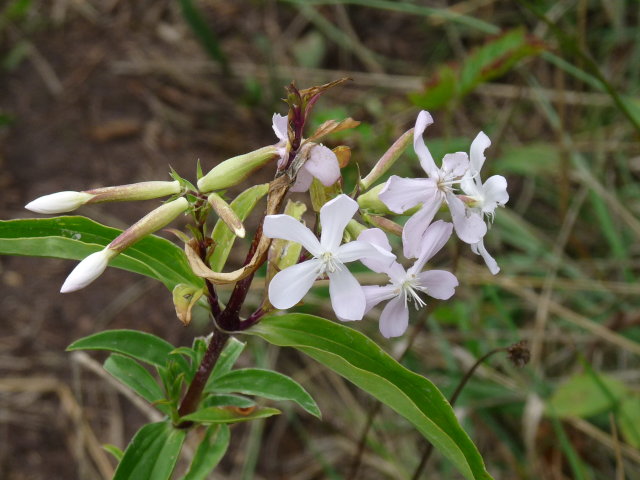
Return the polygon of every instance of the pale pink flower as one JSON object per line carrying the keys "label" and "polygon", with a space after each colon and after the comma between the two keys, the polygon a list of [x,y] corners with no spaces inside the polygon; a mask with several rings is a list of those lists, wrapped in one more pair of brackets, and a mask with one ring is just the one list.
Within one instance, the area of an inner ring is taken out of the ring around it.
{"label": "pale pink flower", "polygon": [[[441,270],[422,271],[425,263],[433,257],[444,245],[451,236],[453,225],[443,221],[436,221],[427,228],[421,241],[421,250],[415,263],[407,270],[400,264],[395,261],[388,267],[376,260],[365,259],[361,261],[369,268],[380,273],[386,273],[389,277],[390,283],[384,286],[362,286],[366,300],[365,314],[380,302],[388,301],[380,316],[379,327],[382,334],[387,338],[400,336],[405,332],[408,326],[409,312],[409,303],[414,303],[416,309],[422,308],[426,303],[419,294],[424,293],[434,298],[445,300],[453,295],[458,284],[457,278],[449,272]],[[385,234],[379,229],[371,229],[363,231],[358,238],[359,241],[367,241],[386,250],[391,249]]]}

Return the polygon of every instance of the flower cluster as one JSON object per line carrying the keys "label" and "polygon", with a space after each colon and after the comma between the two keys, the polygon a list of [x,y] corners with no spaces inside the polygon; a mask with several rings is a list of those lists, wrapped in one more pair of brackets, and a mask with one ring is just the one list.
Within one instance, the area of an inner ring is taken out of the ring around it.
{"label": "flower cluster", "polygon": [[[199,178],[196,187],[174,174],[173,182],[150,182],[78,192],[61,192],[36,199],[25,207],[40,213],[59,213],[73,210],[84,204],[109,201],[140,200],[172,195],[172,199],[147,215],[102,249],[85,258],[71,273],[62,286],[61,292],[71,292],[87,286],[103,272],[110,260],[144,236],[162,228],[183,212],[190,212],[199,226],[193,230],[197,238],[190,240],[184,236],[186,254],[194,273],[210,282],[210,292],[216,283],[250,282],[254,273],[267,260],[268,299],[257,312],[292,308],[301,301],[317,280],[328,279],[331,304],[336,316],[343,321],[358,321],[379,304],[386,302],[380,316],[380,331],[386,338],[402,335],[407,329],[411,304],[418,310],[426,305],[425,296],[445,300],[454,294],[459,281],[451,272],[437,269],[426,269],[426,265],[446,244],[453,232],[483,259],[494,275],[500,268],[484,246],[484,239],[497,208],[508,201],[505,178],[496,174],[483,183],[480,173],[491,140],[481,131],[471,144],[469,153],[458,152],[445,155],[438,167],[424,141],[423,133],[434,121],[427,111],[420,112],[413,130],[403,134],[360,183],[354,198],[342,193],[341,167],[345,162],[318,140],[327,134],[355,126],[359,123],[351,119],[325,122],[310,138],[302,138],[304,123],[323,86],[303,91],[293,90],[289,116],[273,115],[273,129],[278,139],[277,143],[224,161]],[[212,270],[208,263],[216,243],[206,236],[206,215],[213,210],[235,236],[244,237],[246,231],[236,211],[224,200],[221,191],[248,179],[254,170],[275,162],[276,178],[268,187],[267,213],[252,242],[253,255],[241,269],[228,273]],[[401,155],[411,139],[426,178],[403,178],[393,175],[382,185],[371,188]],[[318,215],[319,236],[300,221],[305,206],[283,210],[300,212],[297,217],[281,212],[284,198],[287,192],[311,192],[313,206]],[[361,285],[346,265],[358,260],[369,269],[388,278],[383,285]],[[369,209],[367,195],[382,204],[387,214],[410,215],[403,227]],[[413,264],[406,268],[398,259],[384,230],[401,236],[403,256]],[[444,205],[450,211],[451,223],[435,218]],[[360,219],[353,218],[360,211]]]}

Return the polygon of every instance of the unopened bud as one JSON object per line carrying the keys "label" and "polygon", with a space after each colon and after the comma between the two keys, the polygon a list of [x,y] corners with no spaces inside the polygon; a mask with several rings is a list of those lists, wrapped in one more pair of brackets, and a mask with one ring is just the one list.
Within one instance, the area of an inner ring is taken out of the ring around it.
{"label": "unopened bud", "polygon": [[25,208],[34,212],[44,214],[53,214],[69,212],[78,208],[89,201],[94,196],[86,192],[68,191],[59,192],[39,197],[26,205]]}
{"label": "unopened bud", "polygon": [[275,146],[267,146],[249,153],[231,158],[221,163],[215,167],[197,182],[198,188],[201,192],[208,192],[227,188],[237,184],[248,178],[251,173],[268,162],[278,157],[278,148]]}
{"label": "unopened bud", "polygon": [[190,206],[184,196],[156,208],[122,233],[108,245],[110,249],[121,252],[145,236],[153,233],[167,225]]}
{"label": "unopened bud", "polygon": [[361,233],[368,228],[357,221],[352,219],[347,224],[345,232],[348,237],[345,242],[357,239]]}
{"label": "unopened bud", "polygon": [[366,177],[360,181],[360,186],[362,190],[367,190],[391,167],[405,150],[413,138],[413,129],[410,129],[401,136],[387,151],[380,159]]}
{"label": "unopened bud", "polygon": [[68,276],[62,286],[60,292],[65,293],[76,291],[85,287],[91,283],[103,273],[107,266],[109,261],[119,253],[107,247],[100,251],[94,253],[88,256],[80,262]]}
{"label": "unopened bud", "polygon": [[384,186],[384,184],[380,184],[373,188],[367,192],[359,196],[357,200],[360,208],[362,210],[373,213],[386,214],[390,214],[392,213],[383,202],[379,199],[378,195]]}
{"label": "unopened bud", "polygon": [[369,223],[374,226],[381,229],[387,233],[390,233],[398,236],[402,236],[403,227],[400,225],[384,217],[376,215],[363,214],[363,218]]}
{"label": "unopened bud", "polygon": [[226,201],[216,193],[211,193],[208,197],[208,201],[218,216],[236,236],[244,239],[246,232],[241,220],[236,213]]}
{"label": "unopened bud", "polygon": [[93,197],[86,203],[96,203],[116,201],[137,201],[158,198],[179,193],[181,188],[179,181],[150,181],[131,184],[105,187],[84,191]]}

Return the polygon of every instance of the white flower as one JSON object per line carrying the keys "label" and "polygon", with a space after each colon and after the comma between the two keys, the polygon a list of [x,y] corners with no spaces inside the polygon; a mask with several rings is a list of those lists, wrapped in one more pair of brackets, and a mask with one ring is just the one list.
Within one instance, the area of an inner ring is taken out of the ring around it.
{"label": "white flower", "polygon": [[446,202],[449,207],[456,233],[460,239],[467,243],[476,243],[486,234],[487,228],[479,215],[466,209],[463,202],[454,193],[454,185],[458,184],[469,168],[469,161],[466,153],[460,152],[444,155],[441,168],[437,167],[422,137],[426,127],[434,123],[431,115],[425,111],[421,111],[417,118],[414,130],[414,149],[428,178],[417,179],[403,178],[396,176],[390,177],[379,195],[380,200],[385,203],[390,210],[396,213],[401,213],[421,203],[422,208],[406,222],[403,231],[403,244],[405,258],[416,258],[419,254],[419,241],[442,204]]}
{"label": "white flower", "polygon": [[34,212],[44,214],[53,214],[69,212],[78,208],[90,200],[94,195],[84,192],[68,191],[59,192],[39,197],[26,205],[25,208]]}
{"label": "white flower", "polygon": [[[308,149],[307,158],[297,174],[296,181],[289,191],[294,192],[306,192],[310,187],[314,177],[318,179],[324,186],[328,187],[334,184],[341,176],[339,163],[335,153],[325,146],[316,144],[303,144],[301,148],[301,154],[304,149]],[[288,145],[288,118],[278,114],[274,114],[272,120],[272,127],[280,142],[276,145],[278,154],[280,157],[277,164],[279,169],[284,168],[287,162],[289,154]]]}
{"label": "white flower", "polygon": [[67,293],[79,290],[85,287],[91,283],[103,273],[107,266],[109,261],[119,253],[108,248],[103,249],[88,256],[81,261],[68,276],[62,286],[60,292]]}
{"label": "white flower", "polygon": [[327,275],[330,282],[329,289],[332,306],[339,319],[347,321],[360,320],[364,314],[366,303],[362,288],[354,276],[350,273],[344,264],[366,257],[378,259],[389,264],[393,262],[395,256],[367,242],[355,241],[340,245],[345,227],[358,209],[358,203],[343,194],[326,203],[321,209],[320,214],[322,229],[320,242],[309,229],[289,215],[270,215],[264,218],[263,234],[270,238],[277,238],[300,243],[314,258],[287,268],[276,274],[269,284],[269,300],[274,307],[281,309],[287,309],[297,304],[311,288],[316,279]]}
{"label": "white flower", "polygon": [[[487,225],[492,222],[497,206],[503,206],[508,202],[509,198],[506,179],[500,175],[492,176],[483,184],[479,174],[485,160],[484,150],[491,145],[491,140],[481,131],[473,141],[470,148],[470,168],[461,181],[460,186],[465,195],[465,202],[468,210],[485,217]],[[497,274],[500,269],[496,262],[486,250],[482,238],[478,242],[471,244],[471,248],[474,253],[481,255],[492,274]]]}
{"label": "white flower", "polygon": [[[422,292],[434,298],[445,300],[453,295],[458,284],[457,278],[449,272],[441,270],[422,271],[425,263],[442,248],[452,233],[452,224],[441,221],[436,221],[427,228],[421,243],[421,251],[413,266],[406,271],[403,266],[396,262],[385,268],[378,261],[362,260],[365,265],[375,271],[386,273],[390,279],[390,284],[383,286],[362,286],[366,300],[366,313],[381,301],[389,301],[381,313],[379,327],[382,334],[387,338],[400,336],[405,332],[408,326],[409,312],[409,303],[413,303],[416,309],[422,308],[427,303],[419,296]],[[385,234],[379,229],[371,229],[364,231],[357,239],[367,241],[387,250],[391,249]]]}

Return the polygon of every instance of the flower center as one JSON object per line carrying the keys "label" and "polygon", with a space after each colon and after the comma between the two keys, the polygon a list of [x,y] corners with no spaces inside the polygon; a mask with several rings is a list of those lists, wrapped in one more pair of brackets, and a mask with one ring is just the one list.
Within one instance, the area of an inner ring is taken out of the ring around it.
{"label": "flower center", "polygon": [[419,278],[414,274],[406,276],[404,280],[398,286],[399,294],[404,297],[405,309],[411,301],[415,304],[416,311],[426,305],[426,302],[421,299],[418,292],[426,292],[425,288],[419,284]]}
{"label": "flower center", "polygon": [[334,257],[333,253],[329,251],[325,251],[318,257],[321,262],[318,275],[321,276],[325,274],[326,272],[331,273],[341,269],[342,263]]}

